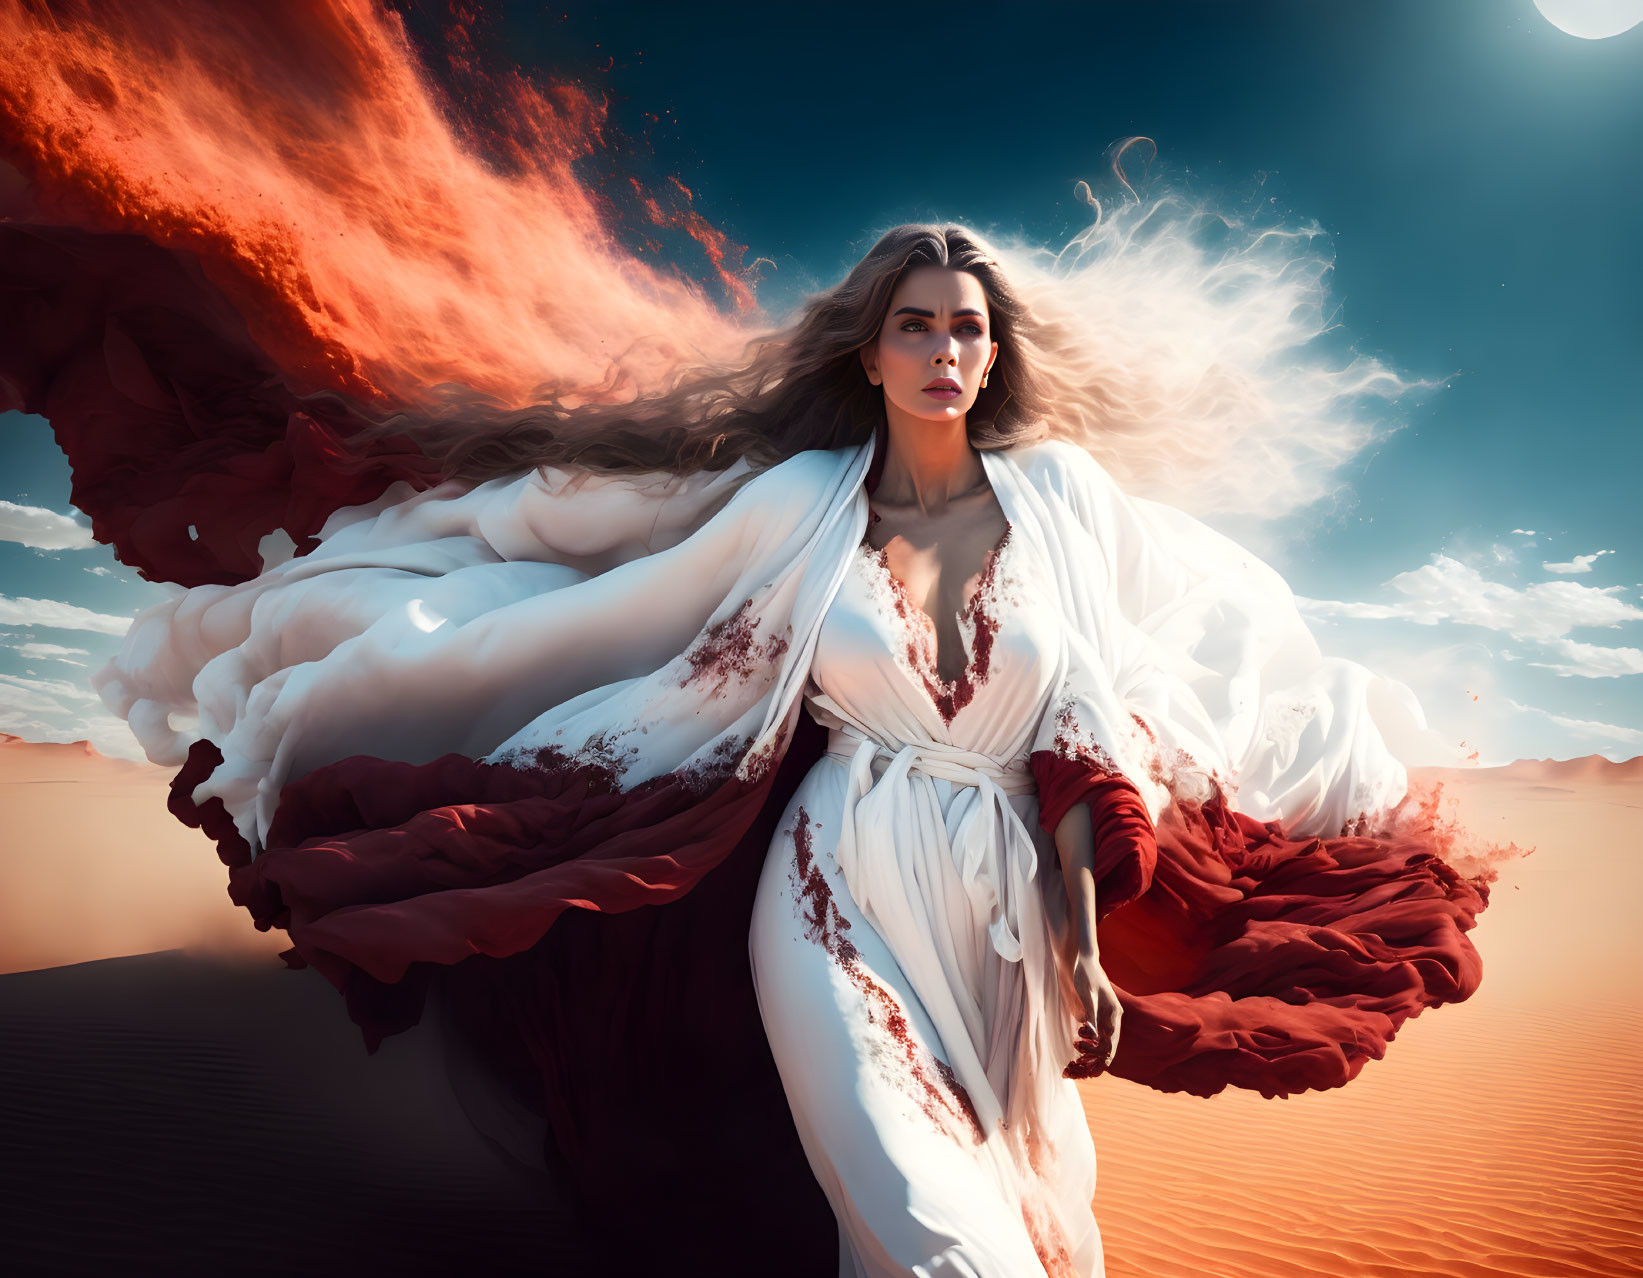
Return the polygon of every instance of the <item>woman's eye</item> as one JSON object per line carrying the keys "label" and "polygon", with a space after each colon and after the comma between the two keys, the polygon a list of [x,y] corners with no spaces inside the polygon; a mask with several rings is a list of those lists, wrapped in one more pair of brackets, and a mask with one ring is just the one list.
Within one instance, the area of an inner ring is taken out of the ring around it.
{"label": "woman's eye", "polygon": [[[925,326],[922,321],[912,320],[903,325],[903,332],[912,332],[924,330]],[[972,322],[962,326],[960,330],[972,332],[976,335],[982,335],[982,329],[976,324]]]}

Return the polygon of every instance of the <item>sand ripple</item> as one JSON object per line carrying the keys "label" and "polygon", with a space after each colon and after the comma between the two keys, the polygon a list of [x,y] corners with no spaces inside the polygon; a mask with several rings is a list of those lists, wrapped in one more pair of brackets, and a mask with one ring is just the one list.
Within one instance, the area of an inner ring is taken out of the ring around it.
{"label": "sand ripple", "polygon": [[1084,1084],[1086,1106],[1101,1162],[1097,1213],[1107,1245],[1109,1278],[1217,1275],[1223,1278],[1299,1278],[1303,1275],[1607,1278],[1643,1273],[1643,1013],[1632,1003],[1533,1013],[1483,1002],[1430,1012],[1406,1025],[1386,1056],[1343,1090],[1268,1101],[1247,1092],[1205,1099],[1154,1094],[1116,1080]]}

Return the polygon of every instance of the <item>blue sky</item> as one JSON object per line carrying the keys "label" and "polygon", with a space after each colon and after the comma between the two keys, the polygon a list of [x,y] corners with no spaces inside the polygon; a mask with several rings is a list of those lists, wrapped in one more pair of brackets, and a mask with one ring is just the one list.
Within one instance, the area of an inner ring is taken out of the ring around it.
{"label": "blue sky", "polygon": [[[1475,748],[1483,765],[1524,757],[1643,754],[1643,529],[1635,494],[1643,462],[1643,251],[1638,234],[1643,189],[1643,25],[1610,40],[1582,41],[1553,28],[1527,0],[1386,3],[832,6],[775,18],[765,6],[715,6],[711,23],[677,5],[502,6],[486,34],[511,60],[606,88],[644,177],[679,174],[706,219],[778,266],[759,291],[768,312],[844,272],[874,230],[895,221],[945,218],[1059,247],[1087,218],[1073,185],[1099,176],[1108,144],[1133,133],[1157,140],[1160,171],[1211,200],[1260,183],[1299,219],[1316,219],[1332,236],[1337,317],[1357,347],[1414,378],[1448,379],[1448,387],[1407,412],[1407,426],[1345,467],[1349,498],[1282,522],[1260,547],[1298,592],[1322,647],[1408,681],[1432,724],[1415,763],[1455,763]],[[0,729],[37,739],[88,737],[110,753],[134,750],[84,682],[117,645],[117,622],[159,596],[101,547],[74,548],[67,467],[43,421],[6,414],[0,449]]]}

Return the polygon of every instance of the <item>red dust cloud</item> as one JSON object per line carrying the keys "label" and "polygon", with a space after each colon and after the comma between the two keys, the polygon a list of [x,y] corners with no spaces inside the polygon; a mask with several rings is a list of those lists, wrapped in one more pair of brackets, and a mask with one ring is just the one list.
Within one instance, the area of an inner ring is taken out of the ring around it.
{"label": "red dust cloud", "polygon": [[[734,356],[747,336],[704,288],[665,263],[640,261],[617,233],[669,227],[701,244],[710,281],[741,314],[755,309],[750,281],[726,264],[743,253],[690,208],[691,191],[674,177],[653,193],[632,182],[634,226],[576,167],[611,168],[605,98],[578,83],[484,70],[474,48],[473,13],[458,10],[444,30],[443,80],[430,73],[401,18],[371,0],[285,0],[278,4],[220,5],[203,0],[113,0],[48,5],[0,0],[0,138],[28,188],[0,190],[0,211],[106,232],[131,232],[192,255],[248,322],[252,336],[303,391],[339,389],[375,402],[418,402],[437,384],[456,381],[515,405],[547,387],[567,397],[603,398],[656,389],[679,362]],[[615,351],[599,334],[634,333],[633,346]]]}

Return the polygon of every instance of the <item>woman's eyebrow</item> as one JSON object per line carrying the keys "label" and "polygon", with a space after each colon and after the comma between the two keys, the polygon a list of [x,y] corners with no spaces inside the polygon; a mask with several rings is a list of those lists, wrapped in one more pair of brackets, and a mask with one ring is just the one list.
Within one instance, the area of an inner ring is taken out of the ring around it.
{"label": "woman's eyebrow", "polygon": [[[911,314],[932,320],[936,316],[934,311],[908,306],[904,306],[896,311],[892,317],[904,314]],[[954,318],[968,316],[985,317],[982,311],[972,308],[963,308],[953,312]]]}

